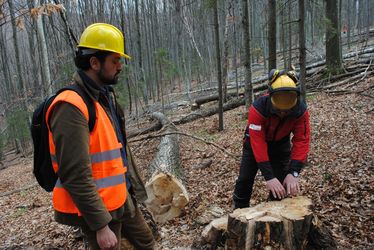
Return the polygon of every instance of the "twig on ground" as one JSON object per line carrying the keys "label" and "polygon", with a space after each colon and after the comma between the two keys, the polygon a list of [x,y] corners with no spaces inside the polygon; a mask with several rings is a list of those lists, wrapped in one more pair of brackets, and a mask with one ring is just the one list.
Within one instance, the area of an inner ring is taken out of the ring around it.
{"label": "twig on ground", "polygon": [[147,140],[164,136],[169,135],[176,134],[193,138],[193,139],[201,141],[209,145],[211,145],[219,149],[225,153],[226,154],[238,160],[240,159],[240,156],[233,154],[229,152],[221,146],[215,143],[208,141],[204,139],[187,133],[179,132],[172,132],[168,133],[163,133],[155,135],[150,135],[144,138],[137,139],[129,141],[131,143],[139,141]]}
{"label": "twig on ground", "polygon": [[32,184],[28,186],[14,190],[2,193],[1,195],[0,193],[0,197],[8,196],[9,195],[23,191],[27,190],[34,187],[38,186],[38,183],[33,183],[35,184]]}

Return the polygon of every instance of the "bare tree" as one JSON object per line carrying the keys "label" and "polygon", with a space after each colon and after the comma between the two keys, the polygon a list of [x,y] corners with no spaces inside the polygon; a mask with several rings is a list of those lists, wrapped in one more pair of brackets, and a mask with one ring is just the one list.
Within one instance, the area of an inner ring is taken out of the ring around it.
{"label": "bare tree", "polygon": [[269,69],[272,69],[277,68],[276,57],[276,33],[277,35],[276,28],[276,1],[274,0],[268,0],[268,34],[269,54]]}
{"label": "bare tree", "polygon": [[326,6],[326,17],[327,21],[326,30],[326,64],[328,72],[334,75],[339,73],[342,71],[341,52],[341,46],[339,37],[340,33],[338,19],[338,0],[325,0]]}
{"label": "bare tree", "polygon": [[222,84],[222,75],[221,66],[220,45],[219,30],[218,11],[218,7],[217,0],[215,0],[214,3],[213,9],[214,15],[214,28],[216,53],[217,73],[218,84],[219,104],[219,113],[218,111],[219,117],[219,131],[222,131],[224,127],[223,122],[223,105]]}
{"label": "bare tree", "polygon": [[[41,46],[42,64],[42,69],[43,75],[42,80],[43,78],[44,83],[43,85],[46,90],[46,95],[51,95],[52,93],[52,87],[53,89],[51,78],[49,64],[48,56],[47,43],[45,37],[43,24],[42,19],[40,15],[37,15],[36,17],[35,15],[37,27],[37,32],[39,40]],[[34,5],[36,7],[40,6],[40,2],[39,0],[35,0]],[[44,93],[42,93],[43,97]]]}
{"label": "bare tree", "polygon": [[305,36],[305,8],[305,4],[304,0],[299,0],[299,51],[299,55],[300,75],[300,79],[299,79],[301,86],[301,91],[302,97],[305,101],[306,89],[305,85],[306,73],[306,57]]}
{"label": "bare tree", "polygon": [[248,0],[242,0],[242,17],[243,37],[244,51],[242,60],[245,68],[245,97],[247,110],[251,104],[253,100],[253,90],[251,80],[252,76],[251,75],[251,64],[250,41],[249,26],[250,28],[249,21]]}
{"label": "bare tree", "polygon": [[24,83],[23,74],[21,67],[20,53],[19,40],[18,42],[16,21],[15,10],[13,4],[13,0],[8,0],[9,9],[12,27],[13,39],[13,43],[15,54],[16,65],[17,71],[18,87],[18,91],[19,91],[23,94],[19,95],[22,96],[27,93],[26,92],[26,87]]}

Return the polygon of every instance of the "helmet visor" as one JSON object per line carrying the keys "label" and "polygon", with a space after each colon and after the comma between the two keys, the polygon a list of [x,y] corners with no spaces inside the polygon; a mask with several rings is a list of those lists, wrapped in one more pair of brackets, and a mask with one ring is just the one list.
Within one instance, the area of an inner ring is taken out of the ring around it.
{"label": "helmet visor", "polygon": [[292,108],[296,105],[297,101],[297,93],[294,91],[278,91],[280,92],[276,92],[271,95],[271,101],[274,107],[275,108],[279,110],[288,110]]}

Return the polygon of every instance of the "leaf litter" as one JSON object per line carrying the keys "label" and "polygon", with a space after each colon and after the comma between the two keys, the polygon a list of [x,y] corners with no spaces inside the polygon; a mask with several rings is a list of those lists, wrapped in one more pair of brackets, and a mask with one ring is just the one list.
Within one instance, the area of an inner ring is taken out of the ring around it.
{"label": "leaf litter", "polygon": [[[374,249],[374,194],[373,190],[374,184],[373,172],[374,162],[374,124],[373,113],[374,107],[373,78],[369,78],[358,87],[353,88],[367,89],[364,94],[348,93],[341,95],[330,95],[326,93],[317,93],[307,98],[311,121],[311,147],[307,165],[301,175],[300,180],[302,194],[312,198],[314,205],[313,210],[332,232],[338,244],[338,249]],[[199,239],[204,226],[198,219],[210,208],[217,207],[226,213],[232,212],[232,193],[239,169],[239,160],[225,154],[215,147],[187,136],[179,135],[181,165],[184,173],[184,183],[190,195],[190,201],[182,215],[162,225],[158,225],[160,236],[157,240],[157,249],[173,249],[190,248]],[[6,196],[0,196],[0,249],[85,249],[82,239],[75,237],[73,228],[54,222],[51,195],[37,186]],[[240,156],[247,112],[244,106],[224,113],[224,131],[218,132],[218,115],[200,119],[190,123],[177,126],[179,131],[197,136],[220,145],[233,154]],[[25,159],[14,165],[0,171],[0,194],[36,183],[32,174],[32,159]],[[147,168],[157,150],[159,138],[135,142],[131,146],[134,150],[137,163],[144,180],[150,175]],[[268,194],[262,177],[257,175],[251,205],[255,205],[265,200]],[[212,161],[207,166],[199,167],[207,161]]]}

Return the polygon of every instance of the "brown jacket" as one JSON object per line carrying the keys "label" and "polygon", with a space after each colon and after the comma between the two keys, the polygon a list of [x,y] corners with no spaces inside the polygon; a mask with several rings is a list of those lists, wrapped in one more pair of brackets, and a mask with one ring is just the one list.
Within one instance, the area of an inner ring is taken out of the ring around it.
{"label": "brown jacket", "polygon": [[[128,160],[128,173],[132,187],[132,191],[124,205],[115,211],[108,212],[97,192],[91,173],[90,159],[88,151],[89,145],[89,130],[87,120],[77,107],[67,103],[56,104],[56,106],[51,114],[50,125],[56,147],[56,156],[59,167],[58,175],[64,187],[70,194],[74,202],[82,214],[81,218],[73,214],[62,213],[55,210],[55,220],[60,223],[68,225],[77,226],[87,225],[91,230],[95,231],[105,226],[112,220],[118,220],[122,217],[125,210],[129,210],[134,213],[134,204],[131,195],[139,202],[145,201],[147,197],[144,185],[138,173],[130,148],[126,144],[126,153]],[[75,72],[74,77],[74,82],[81,86],[92,98],[101,104],[112,121],[113,122],[108,104],[103,95],[93,81],[83,81],[79,74]],[[125,118],[124,113],[120,106],[116,103],[117,110],[116,111],[120,121],[123,135],[125,135]],[[115,100],[113,91],[112,100]]]}

